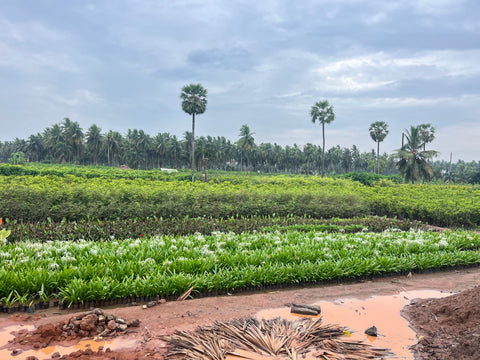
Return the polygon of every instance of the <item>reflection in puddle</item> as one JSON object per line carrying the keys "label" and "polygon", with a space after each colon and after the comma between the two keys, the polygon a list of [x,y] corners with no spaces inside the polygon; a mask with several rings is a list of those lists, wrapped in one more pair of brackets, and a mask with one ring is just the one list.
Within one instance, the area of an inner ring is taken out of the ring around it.
{"label": "reflection in puddle", "polygon": [[[350,336],[352,340],[359,340],[380,347],[389,348],[396,355],[395,359],[414,359],[408,348],[416,342],[414,332],[409,328],[408,323],[400,314],[402,308],[415,298],[438,298],[452,295],[433,290],[405,291],[395,295],[374,297],[366,300],[344,299],[333,302],[322,301],[314,304],[321,306],[322,312],[321,316],[324,324],[336,324],[347,327],[353,331]],[[291,320],[301,317],[317,318],[313,316],[305,316],[290,313],[290,308],[284,308],[265,310],[258,313],[257,318],[268,319],[280,317]],[[363,332],[374,324],[378,330],[378,337],[368,336]]]}
{"label": "reflection in puddle", "polygon": [[[23,360],[30,356],[34,356],[40,360],[47,359],[51,359],[51,355],[57,351],[61,356],[66,355],[79,350],[85,350],[90,349],[97,352],[100,348],[106,349],[109,348],[112,350],[116,350],[127,347],[133,347],[137,341],[133,339],[128,339],[117,338],[111,340],[105,341],[83,340],[72,346],[50,346],[37,350],[26,350],[15,356],[11,355],[11,350],[4,349],[0,350],[0,360],[9,359],[14,359]],[[30,331],[35,329],[35,325],[16,325],[14,326],[10,326],[5,328],[0,331],[0,347],[7,345],[8,341],[13,339],[14,337],[11,332],[22,330],[26,330]]]}

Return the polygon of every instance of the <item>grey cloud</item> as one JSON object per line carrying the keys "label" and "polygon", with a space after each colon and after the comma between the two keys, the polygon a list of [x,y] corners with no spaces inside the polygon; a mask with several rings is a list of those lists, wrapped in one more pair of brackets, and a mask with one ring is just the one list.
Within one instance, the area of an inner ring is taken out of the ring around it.
{"label": "grey cloud", "polygon": [[193,51],[188,54],[188,63],[193,66],[205,66],[213,68],[220,68],[229,70],[244,71],[251,69],[254,64],[251,54],[244,49],[240,48],[224,49],[214,48],[212,49],[201,49]]}

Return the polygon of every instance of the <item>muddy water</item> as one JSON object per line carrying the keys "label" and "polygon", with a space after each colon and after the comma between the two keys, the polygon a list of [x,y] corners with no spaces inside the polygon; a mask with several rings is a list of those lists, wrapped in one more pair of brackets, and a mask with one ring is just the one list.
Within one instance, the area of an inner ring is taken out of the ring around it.
{"label": "muddy water", "polygon": [[[336,324],[347,327],[351,330],[350,339],[359,340],[377,347],[388,348],[397,356],[393,359],[413,360],[413,356],[408,349],[409,346],[415,344],[417,340],[414,332],[409,328],[408,323],[400,314],[402,308],[415,298],[438,298],[452,295],[448,293],[444,293],[433,290],[404,291],[395,295],[374,297],[366,300],[348,299],[343,299],[332,302],[322,301],[314,304],[321,306],[322,312],[321,316],[324,324]],[[304,316],[290,313],[289,307],[266,310],[257,313],[257,319],[269,319],[277,317],[293,320]],[[368,336],[363,332],[373,325],[378,329],[378,337]]]}
{"label": "muddy water", "polygon": [[[79,350],[85,350],[90,349],[97,352],[101,348],[105,349],[109,348],[112,350],[117,350],[123,348],[127,348],[135,346],[136,340],[127,340],[118,338],[113,340],[103,341],[85,340],[71,346],[66,347],[62,346],[50,346],[37,350],[26,350],[15,356],[11,355],[11,350],[4,349],[0,350],[0,360],[14,359],[21,360],[25,359],[29,356],[35,356],[40,360],[51,359],[51,355],[57,351],[61,356],[66,355]],[[16,325],[14,326],[10,326],[5,328],[0,331],[0,348],[8,343],[8,341],[15,337],[10,333],[25,329],[30,331],[36,328],[32,325]]]}
{"label": "muddy water", "polygon": [[[388,348],[398,356],[394,359],[413,359],[407,347],[413,345],[417,340],[415,334],[408,326],[408,322],[400,316],[400,310],[414,298],[437,298],[447,296],[452,294],[431,290],[421,290],[400,293],[395,295],[374,297],[366,300],[348,299],[339,299],[332,303],[323,301],[315,304],[321,306],[323,322],[327,324],[332,323],[347,327],[352,330],[351,339],[356,339],[375,346]],[[11,351],[4,349],[0,349],[0,360],[9,359],[23,360],[30,356],[36,356],[39,360],[50,359],[53,353],[59,352],[62,356],[78,350],[85,350],[89,348],[95,351],[101,347],[112,350],[135,347],[137,341],[118,338],[113,340],[96,342],[97,341],[82,341],[75,345],[69,347],[53,346],[37,350],[31,350],[25,351],[15,357],[11,356]],[[290,320],[297,319],[298,315],[291,314],[289,307],[261,311],[257,314],[257,318],[271,318],[279,316]],[[9,333],[23,329],[33,330],[34,326],[17,325],[0,329],[0,348],[8,343],[14,337]],[[264,359],[256,354],[238,354],[228,358],[232,360],[243,360],[250,358],[257,360]],[[373,325],[377,326],[379,337],[370,337],[364,334],[365,329]],[[307,360],[311,360],[307,355]]]}

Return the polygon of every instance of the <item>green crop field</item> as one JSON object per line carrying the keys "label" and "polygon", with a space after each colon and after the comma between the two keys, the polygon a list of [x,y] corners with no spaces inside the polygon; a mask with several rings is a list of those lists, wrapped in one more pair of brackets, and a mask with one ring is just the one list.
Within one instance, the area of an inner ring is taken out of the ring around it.
{"label": "green crop field", "polygon": [[[189,174],[68,166],[29,165],[22,167],[3,164],[0,168],[0,217],[3,221],[0,232],[0,307],[10,309],[16,304],[28,305],[40,299],[56,299],[69,305],[95,301],[178,295],[193,286],[195,295],[271,286],[286,286],[376,275],[480,264],[479,234],[461,229],[480,227],[480,187],[474,186],[422,184],[398,184],[388,179],[380,179],[364,184],[354,180],[298,176],[211,172],[208,182],[189,183]],[[459,229],[440,233],[428,232],[425,223]]]}

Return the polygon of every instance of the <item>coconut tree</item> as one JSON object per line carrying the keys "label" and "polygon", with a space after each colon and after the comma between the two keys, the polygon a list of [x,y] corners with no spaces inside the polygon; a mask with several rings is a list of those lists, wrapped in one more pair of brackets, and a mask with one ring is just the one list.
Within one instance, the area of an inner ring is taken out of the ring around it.
{"label": "coconut tree", "polygon": [[310,112],[312,124],[317,122],[322,125],[322,135],[323,139],[322,148],[322,167],[321,176],[324,177],[324,170],[325,166],[324,162],[325,154],[325,124],[331,123],[335,118],[335,114],[333,109],[333,105],[330,105],[327,100],[323,100],[315,103],[312,107]]}
{"label": "coconut tree", "polygon": [[75,163],[77,163],[80,157],[80,153],[82,149],[84,136],[82,129],[79,124],[79,123],[75,121],[71,121],[67,116],[63,121],[61,125],[63,132],[64,139],[68,149],[68,154],[72,156]]}
{"label": "coconut tree", "polygon": [[382,142],[388,134],[389,132],[388,128],[388,124],[382,121],[378,121],[371,124],[369,130],[371,138],[377,143],[377,157],[376,172],[379,173],[379,150],[380,142]]}
{"label": "coconut tree", "polygon": [[195,115],[204,113],[206,111],[207,99],[207,90],[200,84],[190,84],[183,87],[181,91],[180,97],[182,101],[182,110],[188,114],[192,115],[192,149],[191,158],[192,178],[192,182],[196,181],[194,176],[195,168]]}
{"label": "coconut tree", "polygon": [[425,179],[430,179],[433,175],[433,170],[427,161],[438,154],[438,152],[433,150],[423,151],[421,149],[424,144],[419,127],[411,126],[410,130],[405,130],[405,142],[401,149],[397,150],[395,155],[398,160],[396,164],[400,171],[404,176],[406,181],[410,181],[414,185],[415,180],[421,177]]}
{"label": "coconut tree", "polygon": [[101,133],[101,128],[94,124],[87,130],[86,137],[87,138],[86,143],[87,149],[93,158],[94,165],[98,165],[98,156],[100,152],[102,145],[103,140],[103,136]]}
{"label": "coconut tree", "polygon": [[237,142],[237,145],[245,152],[247,161],[246,160],[246,165],[248,168],[249,158],[249,151],[255,146],[254,137],[253,139],[254,132],[250,132],[250,128],[246,125],[242,125],[240,129],[240,135],[239,133],[240,138]]}

